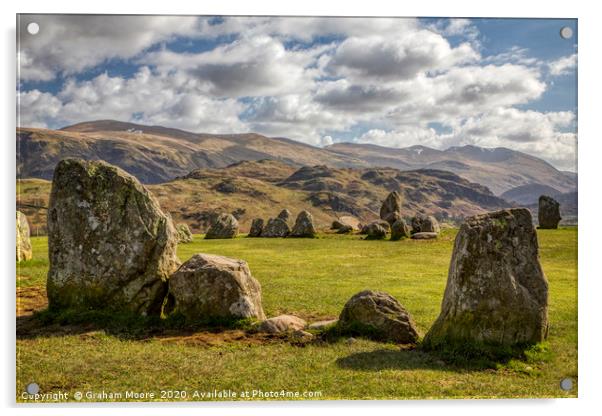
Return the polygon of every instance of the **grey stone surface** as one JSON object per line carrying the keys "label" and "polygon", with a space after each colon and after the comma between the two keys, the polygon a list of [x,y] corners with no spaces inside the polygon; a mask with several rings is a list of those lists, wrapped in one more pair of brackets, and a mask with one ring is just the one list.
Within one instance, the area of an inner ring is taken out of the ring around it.
{"label": "grey stone surface", "polygon": [[526,343],[535,343],[545,339],[548,331],[548,283],[539,262],[537,237],[529,210],[524,208],[518,208],[499,211],[467,218],[456,236],[441,312],[438,318],[424,339],[425,346],[434,348],[455,343],[466,344],[497,344],[507,346]]}

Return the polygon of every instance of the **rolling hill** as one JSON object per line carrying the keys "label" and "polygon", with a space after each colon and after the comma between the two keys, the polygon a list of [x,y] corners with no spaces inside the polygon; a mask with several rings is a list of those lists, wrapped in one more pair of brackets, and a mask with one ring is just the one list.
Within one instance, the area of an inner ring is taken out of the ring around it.
{"label": "rolling hill", "polygon": [[373,166],[387,166],[404,170],[424,168],[439,169],[453,172],[471,181],[480,183],[488,187],[497,195],[519,186],[535,183],[554,188],[560,192],[568,192],[575,191],[577,185],[576,174],[562,172],[543,160],[527,154],[505,148],[484,148],[473,146],[450,147],[446,150],[438,150],[422,146],[414,146],[406,148],[394,149],[368,144],[338,143],[327,147],[327,150],[359,159]]}
{"label": "rolling hill", "polygon": [[51,179],[54,167],[59,160],[68,157],[105,160],[121,167],[147,184],[161,183],[183,176],[196,169],[225,167],[237,162],[270,159],[279,161],[294,167],[325,165],[334,168],[354,168],[387,167],[404,170],[432,169],[452,172],[470,181],[484,185],[497,195],[522,185],[536,183],[554,188],[563,193],[576,191],[577,178],[575,173],[561,172],[545,161],[523,153],[504,148],[488,149],[473,146],[453,147],[443,151],[421,146],[397,149],[365,144],[339,143],[322,149],[284,138],[274,138],[252,133],[223,135],[194,133],[160,126],[147,126],[110,120],[101,120],[81,123],[58,130],[17,128],[17,178],[32,178]]}
{"label": "rolling hill", "polygon": [[[176,221],[188,223],[195,232],[204,232],[217,214],[221,212],[232,212],[240,221],[242,230],[248,230],[252,219],[258,217],[267,218],[276,216],[281,209],[287,208],[295,214],[304,208],[313,214],[316,224],[320,228],[328,228],[333,220],[344,215],[352,215],[365,222],[377,219],[381,203],[390,191],[399,190],[403,197],[403,212],[408,218],[419,212],[432,214],[446,221],[453,221],[467,215],[503,208],[509,205],[506,201],[494,195],[484,186],[470,182],[450,172],[431,170],[402,171],[389,168],[332,168],[324,165],[296,168],[282,162],[271,160],[239,162],[223,168],[207,168],[197,169],[172,181],[146,186],[158,199],[163,209],[171,213]],[[45,232],[45,211],[43,207],[47,206],[51,183],[42,179],[24,179],[17,182],[17,205],[30,219],[34,235]]]}

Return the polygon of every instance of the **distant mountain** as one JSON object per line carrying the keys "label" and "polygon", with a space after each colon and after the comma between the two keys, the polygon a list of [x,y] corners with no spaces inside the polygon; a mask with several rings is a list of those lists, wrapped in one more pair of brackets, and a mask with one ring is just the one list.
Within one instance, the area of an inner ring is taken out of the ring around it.
{"label": "distant mountain", "polygon": [[490,188],[495,194],[500,195],[504,192],[519,186],[537,183],[565,192],[575,191],[577,182],[576,174],[561,172],[543,160],[527,154],[505,148],[484,148],[473,146],[452,147],[443,151],[420,146],[396,149],[367,144],[338,143],[327,147],[329,151],[359,159],[373,166],[387,166],[404,170],[410,169],[427,168],[446,170],[453,172],[471,181],[480,183]]}
{"label": "distant mountain", "polygon": [[350,156],[335,154],[322,149],[284,138],[271,138],[256,134],[215,135],[194,133],[157,126],[148,126],[104,120],[104,121],[82,123],[59,130],[17,128],[17,173],[20,178],[36,178],[51,179],[56,164],[63,158],[74,157],[89,159],[101,159],[121,167],[145,183],[160,183],[186,174],[195,169],[201,168],[222,167],[245,160],[275,159],[294,166],[325,164],[333,166],[364,166],[365,163]]}
{"label": "distant mountain", "polygon": [[397,149],[367,144],[338,143],[322,149],[284,138],[273,138],[255,134],[200,134],[159,126],[147,126],[110,120],[81,123],[58,130],[17,128],[17,174],[19,178],[36,178],[51,179],[55,165],[65,157],[77,157],[87,159],[102,159],[119,166],[148,184],[159,183],[183,176],[196,169],[221,168],[238,162],[273,159],[294,167],[323,165],[334,168],[352,168],[389,167],[401,170],[429,169],[452,172],[472,182],[487,186],[494,194],[499,195],[516,187],[536,183],[553,188],[563,193],[576,191],[577,174],[561,172],[545,161],[523,153],[504,148],[486,149],[474,146],[453,147],[443,151],[421,146]]}
{"label": "distant mountain", "polygon": [[543,195],[553,196],[561,193],[560,191],[547,185],[537,184],[528,184],[526,185],[522,185],[507,191],[502,194],[501,197],[508,201],[512,201],[523,206],[530,205],[538,202],[540,196]]}
{"label": "distant mountain", "polygon": [[[323,165],[297,168],[285,163],[272,160],[239,162],[223,168],[201,168],[166,183],[148,185],[149,190],[157,197],[163,209],[171,213],[175,220],[186,222],[197,232],[204,231],[218,212],[230,212],[237,216],[243,230],[247,231],[253,218],[260,217],[266,219],[277,215],[280,210],[287,208],[295,214],[304,208],[313,214],[317,227],[327,228],[335,218],[346,215],[354,216],[364,223],[378,218],[381,203],[390,191],[398,190],[403,196],[403,214],[409,218],[419,212],[436,215],[441,220],[453,221],[465,216],[508,207],[509,203],[493,194],[484,186],[470,182],[452,173],[435,170],[402,171],[389,168],[332,168]],[[18,183],[17,204],[28,216],[35,232],[44,232],[46,210],[37,208],[47,206],[50,182],[38,179],[24,179]]]}

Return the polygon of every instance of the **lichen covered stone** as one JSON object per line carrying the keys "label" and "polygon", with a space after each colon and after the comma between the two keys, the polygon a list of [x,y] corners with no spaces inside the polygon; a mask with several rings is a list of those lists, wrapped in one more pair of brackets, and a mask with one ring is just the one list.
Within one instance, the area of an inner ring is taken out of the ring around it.
{"label": "lichen covered stone", "polygon": [[440,315],[425,337],[424,346],[428,348],[446,348],[453,345],[471,346],[494,345],[508,346],[541,342],[546,338],[548,330],[548,283],[539,262],[537,237],[529,210],[522,208],[499,211],[467,218],[456,236]]}
{"label": "lichen covered stone", "polygon": [[344,333],[356,334],[379,340],[390,341],[406,344],[413,344],[418,341],[419,335],[414,322],[407,310],[392,296],[383,292],[365,290],[351,297],[342,310],[337,325],[339,330]]}
{"label": "lichen covered stone", "polygon": [[248,264],[242,260],[207,254],[196,254],[182,265],[171,277],[169,283],[169,297],[174,303],[172,313],[180,313],[189,320],[198,321],[204,321],[238,319],[246,318],[265,319],[265,315],[262,307],[261,287],[258,281],[252,277]]}
{"label": "lichen covered stone", "polygon": [[54,173],[48,212],[48,247],[50,264],[47,281],[47,291],[50,308],[104,309],[123,310],[146,314],[159,311],[167,290],[167,280],[180,264],[176,255],[177,235],[170,217],[162,212],[157,201],[137,179],[120,169],[102,161],[86,161],[75,159],[66,159],[58,163]]}

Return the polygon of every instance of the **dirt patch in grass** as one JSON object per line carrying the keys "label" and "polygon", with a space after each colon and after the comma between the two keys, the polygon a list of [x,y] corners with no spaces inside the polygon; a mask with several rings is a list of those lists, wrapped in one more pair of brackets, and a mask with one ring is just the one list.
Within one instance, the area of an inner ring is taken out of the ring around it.
{"label": "dirt patch in grass", "polygon": [[48,302],[45,289],[39,287],[33,286],[31,287],[18,287],[16,290],[16,313],[17,317],[29,315],[36,311],[42,310],[46,308],[48,304]]}
{"label": "dirt patch in grass", "polygon": [[176,335],[165,335],[154,337],[162,342],[171,343],[179,343],[196,346],[207,347],[218,346],[230,343],[240,343],[246,345],[257,345],[281,342],[285,341],[287,337],[283,335],[277,335],[234,329],[236,330],[210,331],[205,331],[197,332],[187,335],[180,334]]}

